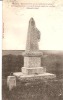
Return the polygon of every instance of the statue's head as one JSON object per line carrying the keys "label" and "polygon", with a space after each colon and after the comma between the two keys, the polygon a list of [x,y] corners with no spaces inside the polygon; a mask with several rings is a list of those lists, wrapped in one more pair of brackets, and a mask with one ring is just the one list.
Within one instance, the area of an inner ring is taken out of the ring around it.
{"label": "statue's head", "polygon": [[35,26],[35,22],[33,18],[31,18],[29,22],[30,27],[31,26]]}

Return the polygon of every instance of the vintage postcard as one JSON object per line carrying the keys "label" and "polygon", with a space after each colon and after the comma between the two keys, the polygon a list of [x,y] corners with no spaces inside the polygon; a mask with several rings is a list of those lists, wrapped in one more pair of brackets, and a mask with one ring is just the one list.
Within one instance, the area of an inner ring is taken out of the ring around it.
{"label": "vintage postcard", "polygon": [[3,0],[3,17],[2,38],[2,100],[46,100],[63,100],[63,0],[19,0]]}

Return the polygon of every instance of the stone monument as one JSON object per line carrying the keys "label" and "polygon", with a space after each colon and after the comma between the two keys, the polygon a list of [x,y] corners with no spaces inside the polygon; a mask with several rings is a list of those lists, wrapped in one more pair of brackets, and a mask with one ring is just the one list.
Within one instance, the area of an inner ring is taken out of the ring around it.
{"label": "stone monument", "polygon": [[38,43],[40,39],[40,31],[36,28],[34,19],[32,17],[29,22],[28,32],[26,46],[26,50],[24,54],[24,67],[22,67],[22,73],[26,74],[27,75],[40,74],[44,73],[44,69],[45,68],[41,67],[41,60],[42,52],[39,52],[39,48]]}
{"label": "stone monument", "polygon": [[35,22],[33,18],[31,18],[29,22],[28,31],[27,37],[26,48],[25,52],[23,53],[24,59],[24,67],[22,67],[21,71],[23,72],[16,72],[12,74],[21,80],[25,80],[23,79],[27,80],[40,79],[48,78],[46,79],[51,79],[56,77],[54,74],[46,73],[46,69],[45,68],[41,66],[41,58],[43,55],[43,53],[39,51],[39,48],[38,43],[40,39],[40,32],[36,27]]}

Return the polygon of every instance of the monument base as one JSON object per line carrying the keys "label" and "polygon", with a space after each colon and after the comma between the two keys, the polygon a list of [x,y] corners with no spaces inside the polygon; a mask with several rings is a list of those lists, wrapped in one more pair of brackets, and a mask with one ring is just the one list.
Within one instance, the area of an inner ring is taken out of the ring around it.
{"label": "monument base", "polygon": [[37,74],[38,76],[38,74],[42,74],[46,72],[46,69],[42,67],[36,67],[32,68],[22,67],[22,73],[27,75],[31,75],[35,74],[33,75]]}
{"label": "monument base", "polygon": [[24,82],[28,81],[41,80],[42,80],[55,79],[56,77],[56,75],[55,74],[47,73],[46,72],[42,74],[34,75],[36,74],[32,75],[26,75],[21,72],[16,72],[12,74],[21,81],[25,81]]}

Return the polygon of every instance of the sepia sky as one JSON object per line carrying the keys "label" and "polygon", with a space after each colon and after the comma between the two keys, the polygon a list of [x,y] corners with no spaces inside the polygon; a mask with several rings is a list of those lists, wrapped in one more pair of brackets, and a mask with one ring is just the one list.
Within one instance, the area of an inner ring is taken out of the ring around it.
{"label": "sepia sky", "polygon": [[40,30],[41,34],[41,38],[39,44],[40,51],[41,50],[63,50],[63,7],[59,5],[57,7],[57,5],[54,7],[44,7],[37,9],[25,9],[24,7],[24,9],[20,7],[20,8],[8,6],[7,4],[4,4],[3,9],[3,14],[4,30],[3,46],[3,50],[24,50],[26,46],[27,33],[28,29],[28,23],[30,18],[33,17],[35,21],[36,25],[36,27]]}

